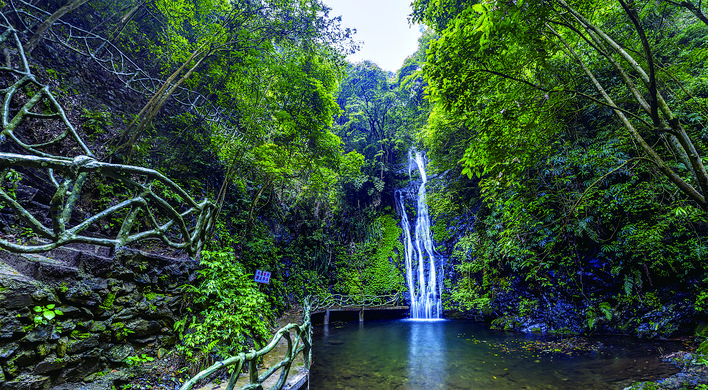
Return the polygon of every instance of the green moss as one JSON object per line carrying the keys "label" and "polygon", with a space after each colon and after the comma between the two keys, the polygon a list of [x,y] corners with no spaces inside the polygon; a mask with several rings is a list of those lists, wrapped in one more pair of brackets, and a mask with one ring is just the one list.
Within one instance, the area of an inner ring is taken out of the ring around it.
{"label": "green moss", "polygon": [[78,340],[81,339],[85,339],[91,336],[91,333],[86,332],[82,332],[78,330],[73,330],[70,335],[71,338],[74,339]]}
{"label": "green moss", "polygon": [[110,112],[108,111],[93,111],[84,109],[80,117],[84,120],[83,127],[89,137],[90,138],[94,138],[99,135],[105,133],[113,124]]}
{"label": "green moss", "polygon": [[113,307],[116,296],[114,293],[108,293],[105,299],[101,305],[99,307],[105,310],[109,310]]}
{"label": "green moss", "polygon": [[150,287],[146,287],[143,291],[143,296],[147,299],[145,300],[151,301],[158,297],[158,294],[153,292],[152,291]]}
{"label": "green moss", "polygon": [[526,298],[522,298],[519,303],[518,310],[519,315],[524,316],[524,317],[533,314],[538,308],[538,300],[530,300]]}
{"label": "green moss", "polygon": [[45,68],[45,70],[49,77],[56,80],[57,78],[58,80],[58,73],[56,70],[49,68]]}
{"label": "green moss", "polygon": [[644,294],[643,300],[644,304],[648,306],[653,309],[659,309],[663,306],[662,305],[659,298],[658,298],[654,292],[648,292]]}
{"label": "green moss", "polygon": [[113,331],[114,337],[119,341],[126,339],[128,335],[134,333],[134,331],[127,328],[123,322],[117,322],[110,325]]}
{"label": "green moss", "polygon": [[380,224],[381,236],[370,264],[365,269],[363,275],[365,289],[364,293],[378,295],[404,290],[404,280],[401,272],[397,267],[401,266],[404,250],[403,245],[399,239],[403,231],[391,215],[385,215],[377,219],[377,223]]}

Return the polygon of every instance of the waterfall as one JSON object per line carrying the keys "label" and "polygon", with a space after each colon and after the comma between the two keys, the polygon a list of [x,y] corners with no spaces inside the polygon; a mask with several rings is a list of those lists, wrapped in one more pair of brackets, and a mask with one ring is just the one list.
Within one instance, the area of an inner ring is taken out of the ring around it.
{"label": "waterfall", "polygon": [[[430,221],[426,199],[426,191],[427,175],[425,169],[425,159],[423,153],[416,151],[410,151],[408,158],[408,171],[410,176],[414,163],[420,174],[420,181],[412,182],[409,188],[395,191],[396,208],[401,218],[401,226],[403,230],[404,250],[406,273],[406,281],[410,296],[411,305],[410,316],[415,319],[431,319],[442,318],[442,307],[441,302],[442,284],[438,277],[438,263],[435,256],[430,228]],[[417,211],[415,217],[415,229],[411,230],[411,225],[406,208],[406,201],[414,202]]]}

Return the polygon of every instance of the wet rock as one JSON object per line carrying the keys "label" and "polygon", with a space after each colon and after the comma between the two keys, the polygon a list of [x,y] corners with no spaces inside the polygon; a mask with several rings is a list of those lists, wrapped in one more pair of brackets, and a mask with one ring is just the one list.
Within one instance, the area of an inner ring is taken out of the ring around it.
{"label": "wet rock", "polygon": [[522,328],[520,332],[529,333],[546,333],[548,329],[546,324],[544,323],[533,323],[535,324],[528,325]]}
{"label": "wet rock", "polygon": [[134,276],[134,272],[126,267],[122,266],[114,266],[110,274],[111,277],[114,278],[127,281],[128,280],[133,280]]}
{"label": "wet rock", "polygon": [[1,359],[5,359],[11,356],[17,351],[19,347],[19,343],[11,343],[1,346],[0,347],[0,357]]}
{"label": "wet rock", "polygon": [[58,297],[51,290],[47,289],[39,289],[32,294],[32,298],[37,302],[41,304],[45,304],[52,303],[56,304],[60,302]]}
{"label": "wet rock", "polygon": [[95,321],[90,324],[88,328],[89,332],[96,333],[100,333],[106,330],[107,329],[107,325],[103,322],[97,321]]}
{"label": "wet rock", "polygon": [[134,353],[134,349],[131,345],[127,344],[121,344],[115,346],[108,350],[105,356],[107,360],[113,363],[122,363],[126,358],[130,356]]}
{"label": "wet rock", "polygon": [[96,293],[85,283],[79,282],[68,289],[66,293],[66,299],[70,302],[75,304],[79,306],[97,306],[100,302],[100,296]]}
{"label": "wet rock", "polygon": [[83,314],[86,318],[92,319],[94,318],[94,314],[93,313],[90,309],[86,307],[82,307],[81,310]]}
{"label": "wet rock", "polygon": [[100,348],[95,348],[90,351],[82,354],[80,355],[82,359],[97,359],[101,357],[102,351]]}
{"label": "wet rock", "polygon": [[0,302],[1,306],[7,309],[17,309],[26,307],[32,305],[33,301],[32,297],[33,291],[29,288],[22,288],[20,289],[15,289],[6,291],[3,295],[0,295]]}
{"label": "wet rock", "polygon": [[59,358],[55,356],[52,356],[39,363],[35,366],[34,373],[37,374],[46,374],[57,370],[62,369],[68,365],[74,364],[80,360],[80,357],[74,356],[63,358]]}
{"label": "wet rock", "polygon": [[70,354],[74,354],[85,351],[89,349],[97,347],[99,344],[99,336],[94,334],[90,334],[90,335],[82,339],[78,340],[69,341],[67,351]]}
{"label": "wet rock", "polygon": [[2,325],[0,325],[0,339],[14,339],[18,338],[25,333],[24,327],[16,317],[12,317],[10,318],[4,318],[2,321]]}
{"label": "wet rock", "polygon": [[68,348],[68,344],[69,340],[68,337],[63,337],[58,340],[56,347],[56,352],[57,356],[61,358],[65,356],[67,352]]}
{"label": "wet rock", "polygon": [[124,322],[129,320],[138,316],[138,311],[135,309],[128,307],[115,315],[112,320],[114,322]]}
{"label": "wet rock", "polygon": [[108,282],[106,279],[98,278],[93,278],[84,281],[87,287],[93,291],[97,291],[106,290],[108,289]]}
{"label": "wet rock", "polygon": [[0,390],[41,390],[48,389],[51,383],[50,378],[46,376],[27,375],[23,375],[12,381],[6,382],[0,386]]}
{"label": "wet rock", "polygon": [[[637,336],[641,338],[669,337],[675,335],[682,329],[688,326],[694,316],[694,312],[693,308],[686,305],[671,304],[664,305],[659,308],[651,310],[641,317],[641,323],[637,326],[636,331]],[[678,298],[676,302],[681,302]]]}
{"label": "wet rock", "polygon": [[135,274],[133,280],[137,283],[147,285],[151,284],[151,280],[149,276],[144,274]]}
{"label": "wet rock", "polygon": [[25,337],[25,340],[32,343],[41,342],[47,342],[51,337],[54,331],[54,327],[50,325],[46,325],[42,326],[39,326],[30,331]]}
{"label": "wet rock", "polygon": [[9,361],[17,367],[24,367],[29,365],[33,363],[36,356],[35,352],[31,350],[23,350],[16,353],[16,355]]}
{"label": "wet rock", "polygon": [[167,307],[171,309],[172,310],[174,310],[178,308],[182,305],[183,301],[181,296],[174,296],[172,297],[166,297],[165,300]]}
{"label": "wet rock", "polygon": [[164,302],[161,303],[156,305],[148,305],[148,307],[144,314],[149,318],[157,319],[166,318],[172,318],[174,313],[168,308]]}
{"label": "wet rock", "polygon": [[139,344],[148,344],[153,343],[156,341],[157,337],[153,335],[154,336],[152,336],[145,338],[138,339],[134,339],[133,342]]}
{"label": "wet rock", "polygon": [[66,378],[72,378],[73,380],[82,379],[92,373],[101,370],[101,363],[99,359],[82,359],[81,363],[74,367],[69,369],[65,370]]}
{"label": "wet rock", "polygon": [[64,306],[59,308],[63,313],[65,316],[69,317],[73,317],[79,315],[83,313],[80,309],[73,306]]}
{"label": "wet rock", "polygon": [[121,296],[115,299],[114,304],[114,305],[126,307],[124,306],[131,306],[135,305],[136,301],[134,299],[131,295],[124,295],[126,296]]}
{"label": "wet rock", "polygon": [[56,330],[57,332],[67,334],[65,333],[69,333],[72,331],[76,328],[76,321],[72,319],[68,319],[70,320],[63,321],[58,324],[57,323]]}
{"label": "wet rock", "polygon": [[117,279],[113,278],[108,278],[107,280],[106,278],[108,289],[112,292],[118,292],[123,287],[124,283]]}
{"label": "wet rock", "polygon": [[133,337],[138,338],[143,336],[155,334],[159,332],[162,327],[157,321],[152,321],[141,319],[132,322],[127,325],[126,324],[126,328],[132,331]]}
{"label": "wet rock", "polygon": [[168,336],[163,336],[161,339],[162,344],[165,346],[170,347],[176,345],[177,341],[178,341],[176,336],[174,335],[166,335]]}

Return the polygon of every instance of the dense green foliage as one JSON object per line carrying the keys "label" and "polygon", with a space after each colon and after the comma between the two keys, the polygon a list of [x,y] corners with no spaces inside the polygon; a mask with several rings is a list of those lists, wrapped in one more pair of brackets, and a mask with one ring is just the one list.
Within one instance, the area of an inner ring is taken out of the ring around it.
{"label": "dense green foliage", "polygon": [[204,308],[197,313],[188,316],[175,326],[183,337],[183,343],[180,347],[188,357],[193,357],[196,351],[201,351],[202,356],[207,356],[211,353],[215,353],[219,356],[231,356],[245,351],[250,344],[260,349],[271,337],[269,325],[273,318],[274,313],[269,307],[266,295],[259,291],[258,287],[250,275],[245,273],[243,266],[235,261],[233,253],[203,251],[201,260],[202,268],[199,272],[201,280],[196,286],[186,285],[186,291],[195,308]]}
{"label": "dense green foliage", "polygon": [[[615,329],[630,331],[651,320],[649,336],[674,332],[672,324],[647,315],[679,305],[692,307],[702,316],[708,304],[704,265],[708,248],[706,149],[708,145],[705,68],[708,26],[690,9],[666,2],[530,1],[480,3],[457,0],[415,0],[412,17],[430,26],[419,40],[419,47],[393,75],[369,61],[348,65],[343,57],[353,46],[350,35],[319,0],[192,1],[93,1],[86,4],[92,11],[70,16],[72,22],[88,26],[128,54],[164,88],[152,96],[137,97],[129,108],[96,107],[80,112],[84,132],[108,159],[128,160],[160,170],[191,190],[215,199],[221,212],[207,248],[201,258],[204,268],[191,299],[200,308],[181,323],[186,348],[227,355],[264,342],[272,316],[312,294],[385,294],[403,291],[401,228],[393,210],[394,192],[409,179],[402,166],[411,147],[426,148],[430,162],[429,202],[437,251],[446,256],[446,307],[495,319],[500,326],[515,326],[518,316],[533,316],[560,302],[569,304],[588,332],[616,320]],[[193,89],[221,114],[220,121],[174,98],[179,86]],[[271,284],[256,286],[250,279],[257,269],[272,272]],[[117,188],[96,188],[96,201],[108,204]]]}
{"label": "dense green foliage", "polygon": [[[499,294],[521,287],[537,298],[584,302],[588,330],[596,327],[595,317],[610,306],[620,311],[629,306],[651,306],[645,297],[668,286],[680,290],[703,285],[706,245],[705,180],[706,122],[703,51],[707,26],[683,10],[667,4],[609,2],[498,2],[477,4],[418,0],[413,8],[415,17],[433,27],[440,36],[431,44],[423,71],[434,106],[423,136],[434,165],[442,172],[451,169],[468,177],[452,177],[432,209],[443,218],[476,209],[474,224],[457,240],[448,240],[460,277],[450,292],[452,300],[461,307],[496,311],[496,316],[521,313],[521,308],[499,307]],[[479,193],[470,189],[470,179],[479,180]],[[669,303],[673,297],[665,294],[662,303]]]}
{"label": "dense green foliage", "polygon": [[[200,0],[94,1],[65,17],[67,21],[108,39],[104,44],[117,46],[153,79],[158,92],[145,96],[131,94],[131,104],[118,107],[109,98],[101,106],[84,108],[79,115],[83,131],[104,159],[146,166],[159,170],[190,190],[215,200],[220,211],[210,240],[200,258],[203,268],[195,285],[188,290],[196,310],[176,325],[182,333],[185,351],[194,358],[232,354],[263,343],[274,314],[302,301],[305,296],[330,293],[387,294],[402,291],[400,228],[391,211],[392,189],[398,184],[395,165],[413,141],[412,112],[418,109],[402,80],[370,63],[347,65],[343,56],[355,47],[349,33],[319,0],[290,1],[274,0],[242,1]],[[122,187],[96,187],[89,201],[108,206],[124,195]],[[196,107],[185,103],[179,88],[187,88],[204,96]],[[272,272],[270,284],[257,286],[251,280],[256,269]],[[109,233],[121,225],[120,215],[102,226]],[[57,79],[73,69],[57,67],[46,72]],[[62,4],[50,0],[43,5],[51,12]],[[33,53],[38,59],[48,54],[41,45]],[[85,85],[74,85],[82,92],[98,94]],[[152,250],[160,245],[146,242],[145,249]],[[420,102],[422,87],[415,92]],[[109,72],[98,77],[113,78]]]}

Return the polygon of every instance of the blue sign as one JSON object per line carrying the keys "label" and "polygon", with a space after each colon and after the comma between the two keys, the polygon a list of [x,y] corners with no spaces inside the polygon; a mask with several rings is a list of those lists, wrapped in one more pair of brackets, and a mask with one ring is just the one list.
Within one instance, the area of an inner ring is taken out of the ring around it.
{"label": "blue sign", "polygon": [[266,271],[258,270],[256,270],[254,281],[260,283],[268,284],[270,279],[271,273]]}

